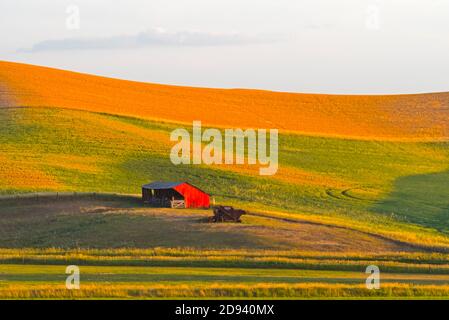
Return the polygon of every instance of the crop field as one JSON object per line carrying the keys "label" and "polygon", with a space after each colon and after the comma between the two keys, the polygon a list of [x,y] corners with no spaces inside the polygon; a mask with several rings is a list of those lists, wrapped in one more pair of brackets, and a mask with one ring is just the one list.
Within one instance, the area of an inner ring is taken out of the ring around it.
{"label": "crop field", "polygon": [[[280,135],[279,173],[272,178],[258,176],[257,168],[252,171],[233,166],[173,166],[168,156],[170,149],[169,134],[174,125],[86,112],[48,108],[0,109],[2,124],[0,131],[0,143],[5,161],[0,164],[0,192],[4,194],[44,191],[110,192],[138,194],[141,185],[152,180],[185,180],[207,188],[215,197],[217,202],[234,204],[252,210],[347,226],[363,231],[373,230],[372,225],[376,226],[376,233],[421,245],[443,247],[448,245],[447,231],[448,219],[446,192],[449,183],[444,170],[449,155],[444,142],[380,142],[286,135]],[[422,192],[423,184],[432,190],[430,197]]]}
{"label": "crop field", "polygon": [[[243,224],[211,224],[206,222],[211,210],[185,210],[146,208],[133,196],[77,195],[43,196],[0,200],[0,240],[4,249],[0,249],[0,298],[132,298],[147,299],[158,298],[244,298],[396,298],[449,297],[449,254],[424,251],[412,245],[345,228],[254,214],[245,215]],[[68,264],[80,266],[81,290],[70,291],[65,288],[65,268]],[[365,268],[370,265],[377,265],[381,271],[382,290],[368,290],[365,286],[366,275]]]}
{"label": "crop field", "polygon": [[353,298],[421,298],[431,295],[437,298],[449,298],[449,288],[446,275],[398,274],[384,274],[382,289],[377,291],[369,290],[364,287],[364,274],[355,272],[272,269],[181,267],[148,267],[82,266],[80,270],[82,277],[82,284],[79,290],[68,291],[65,287],[65,266],[32,265],[28,266],[18,265],[3,265],[0,273],[6,280],[0,287],[0,298],[110,298],[131,299],[191,298],[195,297],[208,298]]}
{"label": "crop field", "polygon": [[449,133],[448,114],[449,94],[443,93],[414,95],[358,96],[283,93],[257,90],[230,90],[173,86],[119,80],[35,66],[0,61],[0,79],[8,88],[3,95],[8,104],[21,106],[66,108],[121,115],[154,120],[181,123],[188,123],[200,119],[205,123],[214,127],[225,127],[274,128],[286,131],[312,135],[342,136],[370,139],[436,139],[447,138]]}
{"label": "crop field", "polygon": [[[296,298],[319,297],[449,297],[449,169],[448,114],[449,94],[389,96],[335,96],[280,93],[251,90],[227,90],[177,87],[123,81],[0,61],[0,298],[64,298],[251,297]],[[259,176],[259,166],[241,165],[173,165],[168,157],[171,149],[170,132],[181,127],[191,131],[191,120],[203,120],[203,127],[279,128],[279,170],[275,176]],[[144,207],[139,200],[140,186],[153,180],[188,181],[212,194],[217,204],[228,204],[250,211],[241,224],[209,224],[206,218],[212,215],[210,210],[175,210]],[[80,264],[84,279],[82,291],[68,292],[64,289],[64,265]],[[371,263],[381,268],[384,286],[376,292],[364,289],[365,269]]]}
{"label": "crop field", "polygon": [[[449,298],[449,254],[411,253],[385,253],[381,254],[339,253],[234,249],[216,250],[157,248],[152,249],[75,249],[71,250],[55,249],[1,249],[0,271],[0,298],[140,298],[144,299],[177,298],[333,298],[420,298],[426,297]],[[366,275],[364,269],[367,264],[376,264],[383,270],[380,290],[368,290],[365,286]],[[65,288],[66,266],[75,263],[79,266],[81,277],[80,290],[69,290]]]}

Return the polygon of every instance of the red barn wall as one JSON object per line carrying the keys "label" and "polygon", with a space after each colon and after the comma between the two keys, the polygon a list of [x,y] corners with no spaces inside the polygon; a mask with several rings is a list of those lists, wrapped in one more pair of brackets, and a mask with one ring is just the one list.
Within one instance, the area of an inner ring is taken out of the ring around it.
{"label": "red barn wall", "polygon": [[184,196],[186,208],[208,208],[210,205],[210,196],[202,191],[186,183],[176,186],[174,189],[178,192]]}

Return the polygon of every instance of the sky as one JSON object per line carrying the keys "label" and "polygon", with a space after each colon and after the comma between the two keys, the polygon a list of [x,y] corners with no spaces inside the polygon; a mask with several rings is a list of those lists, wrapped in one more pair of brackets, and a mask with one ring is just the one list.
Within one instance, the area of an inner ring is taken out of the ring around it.
{"label": "sky", "polygon": [[449,0],[194,0],[0,0],[0,60],[21,62],[137,81],[194,86],[228,88],[252,88],[282,91],[311,93],[364,94],[416,93],[449,91]]}

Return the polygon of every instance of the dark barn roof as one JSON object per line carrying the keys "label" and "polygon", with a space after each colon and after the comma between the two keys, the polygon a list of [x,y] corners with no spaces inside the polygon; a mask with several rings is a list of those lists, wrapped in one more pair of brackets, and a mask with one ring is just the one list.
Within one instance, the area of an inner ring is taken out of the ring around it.
{"label": "dark barn roof", "polygon": [[142,186],[142,188],[147,189],[163,190],[164,189],[171,189],[184,183],[185,182],[166,182],[156,181]]}
{"label": "dark barn roof", "polygon": [[210,196],[210,194],[195,186],[187,182],[170,182],[156,181],[151,183],[143,185],[142,188],[145,189],[163,190],[176,188],[176,187],[181,185],[186,184]]}

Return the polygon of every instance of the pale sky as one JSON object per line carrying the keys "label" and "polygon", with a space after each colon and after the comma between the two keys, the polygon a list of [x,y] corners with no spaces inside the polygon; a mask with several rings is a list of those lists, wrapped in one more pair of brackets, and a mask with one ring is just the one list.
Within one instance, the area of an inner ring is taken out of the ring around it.
{"label": "pale sky", "polygon": [[449,0],[185,0],[0,0],[0,60],[16,61],[138,81],[207,87],[250,88],[297,92],[363,94],[374,93],[409,93],[449,91]]}

